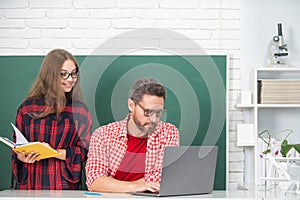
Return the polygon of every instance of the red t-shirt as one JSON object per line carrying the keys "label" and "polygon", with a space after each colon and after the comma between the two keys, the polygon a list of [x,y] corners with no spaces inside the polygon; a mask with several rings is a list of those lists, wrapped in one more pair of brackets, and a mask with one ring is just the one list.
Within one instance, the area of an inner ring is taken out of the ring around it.
{"label": "red t-shirt", "polygon": [[118,180],[127,181],[134,181],[144,177],[145,171],[146,148],[147,146],[147,138],[143,138],[135,137],[129,134],[127,134],[128,139],[127,144],[127,149],[123,159],[116,173],[114,178]]}

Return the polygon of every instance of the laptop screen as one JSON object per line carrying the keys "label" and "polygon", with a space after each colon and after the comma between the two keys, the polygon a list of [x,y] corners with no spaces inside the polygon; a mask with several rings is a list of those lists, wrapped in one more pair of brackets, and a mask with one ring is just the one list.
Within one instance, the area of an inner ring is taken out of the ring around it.
{"label": "laptop screen", "polygon": [[[152,195],[160,196],[185,195],[207,194],[212,192],[214,183],[216,166],[217,161],[218,147],[216,146],[180,146],[176,147],[166,147],[164,154],[162,174],[161,177],[160,190],[159,194],[154,194]],[[150,193],[137,193],[143,195],[151,195]]]}

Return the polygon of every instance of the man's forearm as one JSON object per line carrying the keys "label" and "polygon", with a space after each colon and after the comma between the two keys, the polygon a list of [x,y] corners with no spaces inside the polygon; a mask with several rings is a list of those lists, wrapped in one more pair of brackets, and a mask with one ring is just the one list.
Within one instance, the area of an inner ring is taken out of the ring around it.
{"label": "man's forearm", "polygon": [[90,189],[91,191],[100,192],[118,192],[122,193],[129,192],[133,192],[135,191],[134,186],[134,182],[122,181],[120,181],[110,177],[103,176],[98,178],[91,184]]}
{"label": "man's forearm", "polygon": [[144,182],[143,178],[139,179],[135,181],[122,181],[109,177],[99,177],[91,184],[90,189],[91,191],[100,192],[106,192],[125,193],[142,192],[147,190],[151,192],[155,192],[159,191],[160,184],[155,182]]}

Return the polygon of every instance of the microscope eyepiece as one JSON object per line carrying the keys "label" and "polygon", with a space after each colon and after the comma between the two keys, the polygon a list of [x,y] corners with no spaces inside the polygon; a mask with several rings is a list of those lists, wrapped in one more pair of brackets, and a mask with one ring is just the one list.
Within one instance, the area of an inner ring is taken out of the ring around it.
{"label": "microscope eyepiece", "polygon": [[280,23],[278,23],[278,36],[282,36],[282,24]]}

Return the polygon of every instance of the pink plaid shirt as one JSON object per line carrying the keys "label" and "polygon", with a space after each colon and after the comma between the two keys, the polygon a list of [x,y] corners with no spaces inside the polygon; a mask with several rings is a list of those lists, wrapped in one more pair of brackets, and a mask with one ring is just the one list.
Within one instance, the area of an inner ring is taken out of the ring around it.
{"label": "pink plaid shirt", "polygon": [[[88,187],[99,177],[103,176],[114,177],[123,158],[127,149],[127,126],[128,116],[126,119],[103,126],[95,130],[91,138],[86,166],[86,183]],[[166,146],[179,146],[179,131],[174,125],[164,122],[159,122],[154,132],[148,135],[147,145],[145,173],[144,180],[147,182],[153,181],[154,182],[160,182],[161,176],[163,153]]]}

